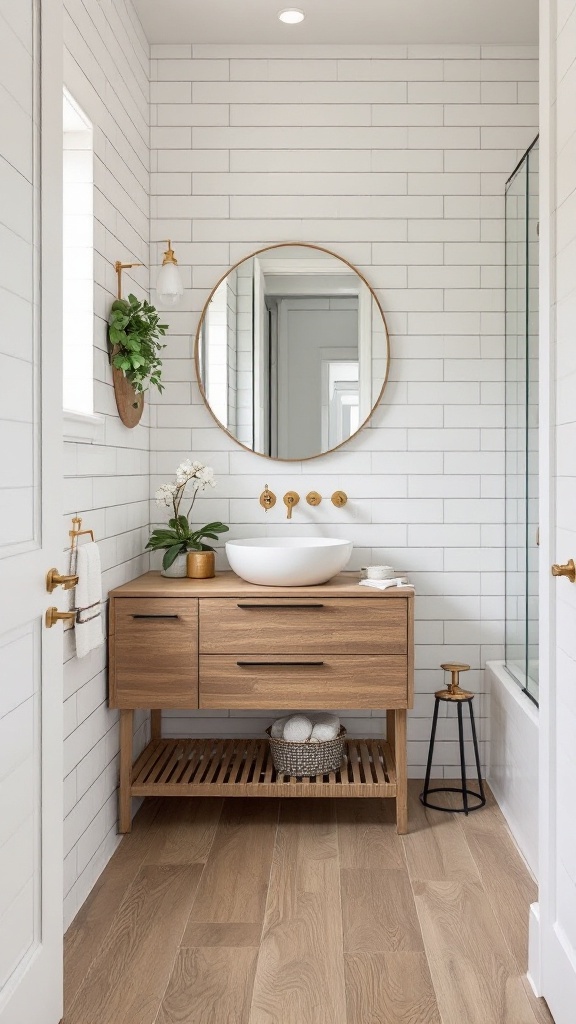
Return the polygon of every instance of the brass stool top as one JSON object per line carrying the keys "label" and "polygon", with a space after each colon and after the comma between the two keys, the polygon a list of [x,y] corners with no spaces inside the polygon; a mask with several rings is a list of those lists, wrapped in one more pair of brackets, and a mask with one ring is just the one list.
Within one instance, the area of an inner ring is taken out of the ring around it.
{"label": "brass stool top", "polygon": [[473,692],[466,691],[460,688],[459,681],[460,672],[470,670],[470,665],[462,663],[443,663],[440,668],[451,672],[452,678],[447,689],[441,690],[435,693],[436,698],[445,701],[450,701],[454,702],[471,700],[474,696]]}

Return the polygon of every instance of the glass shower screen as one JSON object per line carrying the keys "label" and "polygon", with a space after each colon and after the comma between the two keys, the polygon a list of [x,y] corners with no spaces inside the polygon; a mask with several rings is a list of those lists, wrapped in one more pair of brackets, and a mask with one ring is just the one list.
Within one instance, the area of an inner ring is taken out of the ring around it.
{"label": "glass shower screen", "polygon": [[506,420],[506,609],[505,656],[507,669],[534,701],[538,700],[538,337],[538,138],[523,157],[506,186],[506,362],[505,392]]}

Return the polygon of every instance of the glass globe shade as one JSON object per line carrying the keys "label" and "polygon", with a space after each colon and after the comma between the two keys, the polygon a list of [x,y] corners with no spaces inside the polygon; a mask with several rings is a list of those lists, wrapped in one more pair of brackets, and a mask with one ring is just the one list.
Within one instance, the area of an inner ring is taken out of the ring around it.
{"label": "glass globe shade", "polygon": [[167,306],[172,306],[178,304],[184,293],[184,289],[178,268],[173,262],[167,262],[161,268],[159,272],[156,287],[157,296],[161,304]]}

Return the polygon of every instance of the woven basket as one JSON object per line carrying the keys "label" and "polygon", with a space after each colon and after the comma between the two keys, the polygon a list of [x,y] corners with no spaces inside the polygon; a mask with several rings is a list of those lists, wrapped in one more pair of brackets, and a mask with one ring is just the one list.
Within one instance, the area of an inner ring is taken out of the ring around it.
{"label": "woven basket", "polygon": [[272,738],[270,726],[266,731],[270,739],[270,744],[274,766],[278,774],[294,776],[313,776],[325,774],[339,769],[343,760],[346,734],[346,730],[342,725],[339,735],[334,739],[317,743],[301,742],[290,742],[280,738]]}

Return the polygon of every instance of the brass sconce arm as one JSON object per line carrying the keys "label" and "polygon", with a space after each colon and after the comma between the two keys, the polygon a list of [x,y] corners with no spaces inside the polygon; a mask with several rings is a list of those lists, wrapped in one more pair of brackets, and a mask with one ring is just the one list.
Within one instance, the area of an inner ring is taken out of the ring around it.
{"label": "brass sconce arm", "polygon": [[146,266],[141,263],[123,263],[120,261],[116,261],[114,265],[118,280],[117,298],[122,299],[122,272],[126,269],[131,269],[134,267]]}

